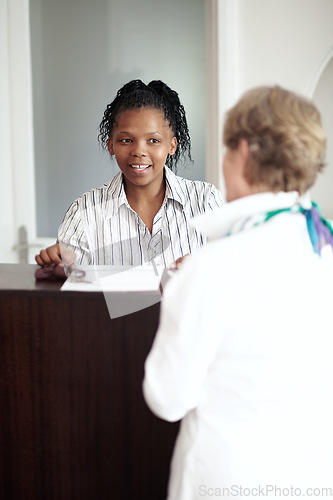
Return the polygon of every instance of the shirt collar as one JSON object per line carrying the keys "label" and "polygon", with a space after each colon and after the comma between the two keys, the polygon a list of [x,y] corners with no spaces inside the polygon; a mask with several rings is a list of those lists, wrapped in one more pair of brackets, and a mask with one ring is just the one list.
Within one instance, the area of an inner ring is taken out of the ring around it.
{"label": "shirt collar", "polygon": [[106,196],[104,210],[104,216],[106,220],[117,214],[119,209],[121,205],[125,204],[129,206],[128,203],[125,192],[122,172],[119,172],[109,183],[106,188]]}
{"label": "shirt collar", "polygon": [[228,203],[221,208],[208,212],[193,219],[192,223],[193,227],[199,231],[203,235],[210,239],[216,239],[224,236],[237,221],[242,218],[255,215],[260,213],[284,208],[288,208],[298,202],[305,203],[307,198],[306,195],[302,198],[296,190],[291,192],[283,192],[275,193],[269,192],[261,193],[244,197]]}
{"label": "shirt collar", "polygon": [[165,166],[166,191],[165,198],[173,199],[179,203],[184,207],[186,200],[186,195],[179,181],[179,177],[174,174],[169,168]]}
{"label": "shirt collar", "polygon": [[[107,184],[106,191],[106,197],[104,209],[104,215],[105,219],[109,219],[117,214],[121,205],[125,205],[130,209],[126,196],[123,175],[121,171]],[[186,196],[180,184],[179,179],[169,168],[165,166],[164,169],[166,185],[165,190],[165,199],[169,199],[174,200],[184,206]]]}
{"label": "shirt collar", "polygon": [[[106,190],[107,194],[105,203],[104,212],[105,219],[108,219],[117,214],[121,205],[125,204],[130,208],[126,197],[122,173],[120,171],[110,182],[107,186]],[[166,182],[166,188],[165,199],[172,199],[184,206],[186,196],[179,182],[179,179],[166,165],[164,169]]]}

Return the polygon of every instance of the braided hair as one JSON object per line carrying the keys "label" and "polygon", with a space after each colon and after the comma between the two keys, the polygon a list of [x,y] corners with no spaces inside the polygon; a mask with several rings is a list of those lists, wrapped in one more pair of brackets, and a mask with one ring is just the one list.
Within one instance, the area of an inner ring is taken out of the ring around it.
{"label": "braided hair", "polygon": [[118,117],[123,112],[130,109],[141,108],[153,108],[162,111],[171,128],[173,133],[177,140],[177,148],[174,155],[169,155],[166,161],[166,165],[172,170],[176,170],[176,166],[181,157],[184,161],[187,156],[191,162],[191,143],[185,111],[185,110],[179,99],[178,93],[159,80],[152,81],[147,85],[140,80],[132,80],[119,89],[115,98],[107,107],[104,113],[103,119],[100,125],[100,131],[98,139],[102,147],[107,150],[108,148],[108,141],[111,136]]}

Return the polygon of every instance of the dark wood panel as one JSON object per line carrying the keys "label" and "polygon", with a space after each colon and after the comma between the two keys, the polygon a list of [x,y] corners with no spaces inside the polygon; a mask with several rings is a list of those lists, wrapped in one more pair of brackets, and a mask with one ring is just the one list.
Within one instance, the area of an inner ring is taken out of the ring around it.
{"label": "dark wood panel", "polygon": [[159,304],[120,318],[110,319],[103,294],[66,293],[47,290],[12,291],[0,294],[0,320],[1,350],[0,373],[0,498],[18,500],[64,500],[149,499],[156,500],[165,498],[170,459],[179,424],[169,424],[155,417],[146,406],[142,394],[143,367],[158,324]]}

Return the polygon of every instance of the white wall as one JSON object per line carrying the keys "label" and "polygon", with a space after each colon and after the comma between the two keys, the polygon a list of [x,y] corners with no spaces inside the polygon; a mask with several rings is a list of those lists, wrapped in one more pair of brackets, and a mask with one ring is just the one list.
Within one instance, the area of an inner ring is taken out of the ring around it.
{"label": "white wall", "polygon": [[333,45],[333,0],[238,0],[238,55],[239,92],[259,84],[271,84],[278,83],[292,90],[304,93],[307,92],[317,67],[322,58],[326,54],[328,47]]}
{"label": "white wall", "polygon": [[[316,89],[320,76],[333,53],[333,0],[217,0],[218,22],[220,32],[229,32],[229,37],[219,37],[219,85],[220,93],[218,97],[219,113],[223,116],[228,107],[247,89],[259,85],[275,83],[312,98],[317,98]],[[228,61],[225,56],[226,45],[233,39],[233,48],[234,60]],[[332,131],[329,127],[329,142],[333,141]],[[320,106],[325,108],[325,104],[320,97]],[[212,170],[211,177],[217,179],[216,174]],[[332,157],[327,162],[332,165]],[[233,88],[233,96],[229,87]],[[226,86],[225,79],[229,80]],[[215,170],[220,168],[219,164]],[[333,88],[333,81],[330,88]],[[223,189],[223,184],[219,186]]]}

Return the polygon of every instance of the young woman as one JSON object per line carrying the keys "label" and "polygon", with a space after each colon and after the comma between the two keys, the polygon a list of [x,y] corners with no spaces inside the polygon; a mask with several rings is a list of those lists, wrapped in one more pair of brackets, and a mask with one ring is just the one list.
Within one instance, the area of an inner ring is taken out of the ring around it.
{"label": "young woman", "polygon": [[36,262],[40,265],[58,264],[65,255],[77,264],[122,265],[140,265],[153,259],[155,264],[167,267],[187,254],[191,254],[205,243],[205,239],[189,223],[194,216],[223,205],[221,194],[213,185],[204,182],[188,180],[178,176],[173,172],[179,160],[191,159],[191,144],[185,111],[176,92],[160,81],[152,81],[147,85],[138,79],[123,86],[106,109],[100,127],[99,141],[117,161],[120,171],[108,184],[85,193],[70,206],[59,229],[57,244],[42,251],[36,257]]}
{"label": "young woman", "polygon": [[224,131],[225,153],[223,167],[228,202],[224,208],[197,219],[197,226],[206,235],[217,238],[186,262],[166,286],[162,303],[159,329],[145,365],[144,394],[149,407],[161,418],[171,421],[182,420],[172,462],[168,500],[193,500],[205,497],[239,498],[265,496],[280,498],[316,495],[324,499],[326,488],[332,486],[333,454],[333,334],[332,319],[333,245],[332,228],[320,215],[316,206],[300,196],[310,188],[323,166],[326,142],[318,111],[311,102],[280,87],[263,87],[248,91],[227,114]]}

